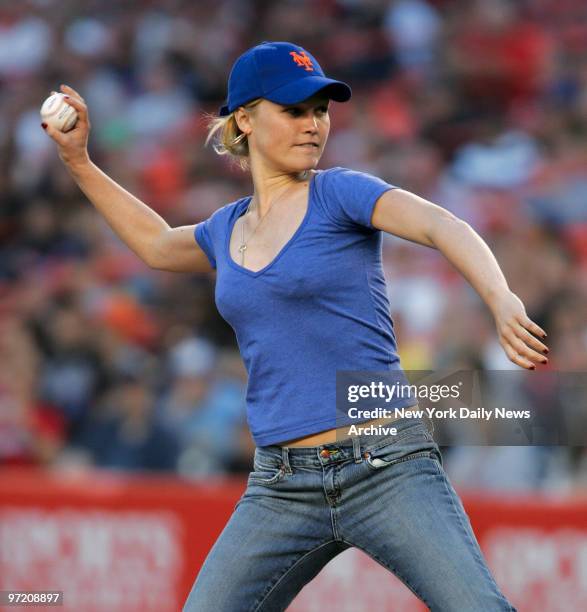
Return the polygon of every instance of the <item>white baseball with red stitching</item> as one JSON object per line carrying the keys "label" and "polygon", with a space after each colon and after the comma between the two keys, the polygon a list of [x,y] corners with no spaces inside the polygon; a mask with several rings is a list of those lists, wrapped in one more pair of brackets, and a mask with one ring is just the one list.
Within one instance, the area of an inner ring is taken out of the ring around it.
{"label": "white baseball with red stitching", "polygon": [[73,129],[77,120],[78,115],[76,110],[65,102],[63,93],[54,93],[46,99],[41,108],[40,113],[43,122],[63,132]]}

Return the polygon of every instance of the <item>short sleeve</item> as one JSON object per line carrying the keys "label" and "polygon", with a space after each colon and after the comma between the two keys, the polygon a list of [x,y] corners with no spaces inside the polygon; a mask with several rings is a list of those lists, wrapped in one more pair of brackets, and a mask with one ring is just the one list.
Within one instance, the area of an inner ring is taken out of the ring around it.
{"label": "short sleeve", "polygon": [[375,205],[380,196],[388,190],[398,188],[370,174],[342,168],[333,168],[322,173],[320,194],[323,207],[330,218],[338,224],[343,226],[358,225],[374,230],[371,219]]}
{"label": "short sleeve", "polygon": [[194,232],[195,238],[198,244],[202,249],[208,258],[212,268],[216,268],[216,261],[213,243],[210,234],[210,225],[211,219],[197,224]]}

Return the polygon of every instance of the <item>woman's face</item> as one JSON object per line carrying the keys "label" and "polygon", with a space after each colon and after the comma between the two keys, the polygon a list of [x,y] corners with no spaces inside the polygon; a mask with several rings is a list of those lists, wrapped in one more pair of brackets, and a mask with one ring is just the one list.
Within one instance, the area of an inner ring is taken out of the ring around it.
{"label": "woman's face", "polygon": [[328,111],[329,99],[320,94],[299,103],[290,105],[281,105],[265,100],[247,111],[245,118],[240,109],[239,127],[248,134],[249,154],[253,165],[260,162],[273,170],[289,172],[299,172],[316,167],[321,157],[329,134],[330,122]]}

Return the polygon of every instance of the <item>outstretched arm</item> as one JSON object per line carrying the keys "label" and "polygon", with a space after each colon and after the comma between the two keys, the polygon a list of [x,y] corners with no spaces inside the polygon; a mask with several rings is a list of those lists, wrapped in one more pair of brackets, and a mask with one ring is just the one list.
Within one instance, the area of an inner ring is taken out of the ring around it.
{"label": "outstretched arm", "polygon": [[45,130],[57,144],[60,157],[71,175],[83,192],[105,219],[118,236],[151,268],[171,271],[200,272],[210,270],[210,265],[205,254],[194,239],[194,226],[187,226],[172,228],[153,210],[118,184],[103,172],[90,160],[87,149],[87,145],[90,126],[87,107],[80,95],[74,90],[66,86],[62,86],[62,92],[68,96],[67,103],[74,107],[78,113],[78,120],[74,129],[64,134],[48,125]]}
{"label": "outstretched arm", "polygon": [[417,243],[438,249],[470,283],[490,309],[494,317],[501,345],[512,362],[527,369],[535,369],[535,363],[546,363],[547,348],[537,337],[544,339],[547,334],[527,316],[523,303],[510,289],[496,259],[487,245],[471,226],[448,211],[412,193],[399,189],[394,189],[383,194],[376,204],[372,217],[372,224],[376,228]]}

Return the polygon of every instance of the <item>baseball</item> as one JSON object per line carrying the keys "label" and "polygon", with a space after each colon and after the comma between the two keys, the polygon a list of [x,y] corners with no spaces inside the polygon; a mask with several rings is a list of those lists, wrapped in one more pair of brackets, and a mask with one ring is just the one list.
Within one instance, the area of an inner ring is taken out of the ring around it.
{"label": "baseball", "polygon": [[64,94],[55,92],[46,99],[41,108],[40,113],[43,122],[62,132],[67,132],[74,128],[78,116],[77,111],[64,100]]}

